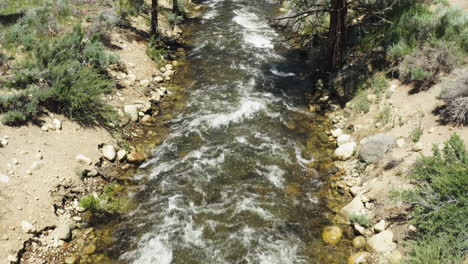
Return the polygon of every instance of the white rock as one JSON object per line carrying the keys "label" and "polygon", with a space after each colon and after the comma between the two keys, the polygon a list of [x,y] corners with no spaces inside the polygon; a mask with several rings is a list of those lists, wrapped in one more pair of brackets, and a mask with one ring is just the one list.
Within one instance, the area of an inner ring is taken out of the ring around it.
{"label": "white rock", "polygon": [[417,152],[421,151],[423,150],[423,146],[421,142],[418,142],[414,144],[412,148],[412,151]]}
{"label": "white rock", "polygon": [[393,251],[396,247],[396,243],[393,242],[393,233],[389,230],[385,230],[369,238],[367,242],[366,249],[370,252],[381,253],[385,253]]}
{"label": "white rock", "polygon": [[154,79],[154,81],[158,83],[162,83],[164,81],[164,77],[160,76],[156,76]]}
{"label": "white rock", "polygon": [[357,147],[356,143],[352,142],[348,142],[340,146],[336,149],[334,153],[335,157],[336,157],[341,160],[346,160],[350,158],[354,155],[355,152]]}
{"label": "white rock", "polygon": [[128,105],[124,106],[124,113],[128,115],[133,122],[137,122],[139,118],[138,113],[138,109],[136,105]]}
{"label": "white rock", "polygon": [[21,226],[24,232],[28,233],[32,233],[36,232],[36,228],[30,223],[26,221],[22,221],[21,224]]}
{"label": "white rock", "polygon": [[405,139],[401,138],[400,140],[399,138],[396,142],[397,146],[400,148],[404,147],[406,143],[405,144]]}
{"label": "white rock", "polygon": [[159,103],[161,99],[161,94],[159,92],[156,92],[152,93],[150,101],[154,103]]}
{"label": "white rock", "polygon": [[167,64],[166,63],[165,68],[168,72],[168,70],[173,70],[174,68],[172,64]]}
{"label": "white rock", "polygon": [[354,223],[354,229],[361,235],[366,235],[365,228],[360,225],[356,223]]}
{"label": "white rock", "polygon": [[350,142],[352,142],[352,140],[351,136],[346,134],[341,134],[343,135],[338,136],[337,141],[337,145],[340,146]]}
{"label": "white rock", "polygon": [[343,131],[339,128],[331,131],[332,136],[336,138],[343,134]]}
{"label": "white rock", "polygon": [[50,127],[46,125],[42,125],[44,126],[41,126],[41,130],[45,131],[43,132],[48,132],[49,128]]}
{"label": "white rock", "polygon": [[362,189],[358,186],[354,186],[350,188],[350,192],[353,196],[357,196],[362,193]]}
{"label": "white rock", "polygon": [[2,183],[7,184],[9,181],[9,177],[7,175],[1,174],[0,175],[0,183]]}
{"label": "white rock", "polygon": [[7,139],[3,138],[0,138],[0,146],[4,146],[8,145],[8,143]]}
{"label": "white rock", "polygon": [[61,121],[57,119],[53,119],[52,122],[52,123],[56,130],[61,130],[62,128],[62,123]]}
{"label": "white rock", "polygon": [[117,152],[117,157],[118,161],[122,162],[123,161],[125,160],[127,155],[127,151],[122,149]]}
{"label": "white rock", "polygon": [[364,212],[365,208],[364,205],[361,200],[361,197],[357,196],[351,202],[345,206],[339,211],[340,215],[341,215],[347,219],[352,215],[360,215]]}
{"label": "white rock", "polygon": [[81,154],[79,154],[76,156],[76,160],[80,163],[86,165],[90,165],[92,164],[92,160],[89,158]]}
{"label": "white rock", "polygon": [[131,82],[135,82],[136,80],[136,76],[134,74],[131,74],[127,75],[127,77]]}
{"label": "white rock", "polygon": [[163,76],[166,77],[172,77],[170,76],[174,75],[175,71],[171,70],[166,70],[166,72],[164,72]]}
{"label": "white rock", "polygon": [[82,218],[78,216],[74,216],[73,215],[72,220],[76,222],[81,222],[82,220]]}
{"label": "white rock", "polygon": [[144,87],[148,87],[150,85],[150,81],[148,80],[141,80],[140,83],[140,85]]}
{"label": "white rock", "polygon": [[116,157],[116,152],[114,146],[110,145],[106,145],[102,147],[102,152],[104,157],[110,161],[114,161]]}
{"label": "white rock", "polygon": [[44,165],[44,162],[39,160],[40,161],[34,161],[32,164],[30,169],[34,171],[35,170],[41,169]]}
{"label": "white rock", "polygon": [[71,234],[71,230],[69,225],[67,224],[61,223],[63,224],[59,224],[54,231],[54,237],[61,240],[67,240],[70,238]]}
{"label": "white rock", "polygon": [[382,220],[377,223],[374,227],[374,231],[379,232],[380,232],[384,231],[386,227],[386,223],[385,220],[382,219]]}
{"label": "white rock", "polygon": [[17,263],[18,259],[16,256],[12,255],[8,255],[7,257],[7,261],[9,261],[6,263]]}

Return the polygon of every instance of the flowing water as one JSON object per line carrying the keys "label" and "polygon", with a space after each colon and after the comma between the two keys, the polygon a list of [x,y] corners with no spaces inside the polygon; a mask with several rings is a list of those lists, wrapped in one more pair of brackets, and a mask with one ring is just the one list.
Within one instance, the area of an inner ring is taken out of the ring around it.
{"label": "flowing water", "polygon": [[278,7],[275,0],[212,0],[203,2],[207,9],[200,21],[191,26],[188,41],[192,47],[187,58],[188,67],[180,76],[192,80],[186,90],[187,96],[185,109],[169,121],[170,133],[161,145],[154,149],[152,158],[143,165],[136,177],[148,179],[133,198],[138,205],[136,209],[125,216],[116,232],[116,241],[112,251],[116,262],[145,264],[194,263],[282,263],[338,263],[344,259],[331,248],[324,246],[320,240],[320,230],[326,222],[326,213],[320,193],[325,177],[312,167],[330,161],[327,138],[321,131],[325,121],[307,110],[307,93],[313,85],[304,77],[304,57],[286,45],[284,39],[268,25],[268,19],[272,18]]}

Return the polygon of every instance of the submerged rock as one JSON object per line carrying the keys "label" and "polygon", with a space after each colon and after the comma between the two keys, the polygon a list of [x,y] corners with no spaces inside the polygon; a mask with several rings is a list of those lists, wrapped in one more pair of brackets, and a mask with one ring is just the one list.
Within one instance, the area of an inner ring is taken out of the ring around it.
{"label": "submerged rock", "polygon": [[335,245],[341,240],[343,233],[342,229],[340,227],[336,226],[327,226],[326,228],[325,226],[322,232],[322,239],[326,244]]}
{"label": "submerged rock", "polygon": [[132,163],[137,164],[144,162],[145,160],[146,159],[144,154],[140,152],[134,151],[129,154],[128,154],[127,158],[128,162]]}
{"label": "submerged rock", "polygon": [[368,259],[370,258],[371,254],[367,252],[359,252],[352,255],[348,258],[348,264],[353,264],[368,263]]}
{"label": "submerged rock", "polygon": [[352,241],[352,243],[353,247],[358,249],[363,248],[366,246],[366,241],[365,237],[361,236],[359,236],[355,237]]}

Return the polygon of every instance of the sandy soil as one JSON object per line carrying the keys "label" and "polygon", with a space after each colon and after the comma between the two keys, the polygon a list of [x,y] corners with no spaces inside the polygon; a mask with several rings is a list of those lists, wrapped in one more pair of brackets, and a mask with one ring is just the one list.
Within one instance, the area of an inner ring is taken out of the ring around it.
{"label": "sandy soil", "polygon": [[[59,116],[58,119],[64,120],[62,130],[45,132],[39,127],[33,125],[16,128],[8,127],[0,125],[0,137],[8,136],[8,145],[0,149],[0,173],[9,176],[9,182],[0,182],[0,249],[0,260],[5,260],[9,254],[15,255],[18,250],[22,248],[23,242],[33,236],[24,232],[21,227],[21,221],[26,221],[31,223],[39,230],[49,226],[57,225],[59,220],[55,214],[51,194],[57,185],[72,181],[78,187],[82,184],[74,169],[80,166],[75,157],[78,153],[91,158],[95,163],[101,155],[98,149],[98,144],[112,140],[110,134],[102,128],[84,128]],[[36,162],[37,169],[32,168]],[[33,174],[28,174],[29,169]]]}

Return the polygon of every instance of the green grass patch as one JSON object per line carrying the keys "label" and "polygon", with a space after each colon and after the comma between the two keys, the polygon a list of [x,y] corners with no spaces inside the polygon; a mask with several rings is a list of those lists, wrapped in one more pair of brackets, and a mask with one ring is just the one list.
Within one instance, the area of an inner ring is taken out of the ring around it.
{"label": "green grass patch", "polygon": [[105,186],[103,192],[98,196],[92,195],[92,194],[85,196],[81,198],[79,203],[82,208],[89,210],[93,212],[102,213],[108,213],[115,214],[124,211],[127,204],[127,202],[124,198],[120,197],[118,193],[121,189],[120,185],[113,183],[114,184],[109,184]]}
{"label": "green grass patch", "polygon": [[410,136],[411,140],[415,143],[419,142],[419,141],[422,136],[424,132],[423,128],[421,127],[421,123],[419,123],[418,127],[416,127],[410,132]]}
{"label": "green grass patch", "polygon": [[364,227],[370,227],[372,223],[370,219],[365,215],[361,214],[351,214],[349,218],[351,222],[356,223]]}

